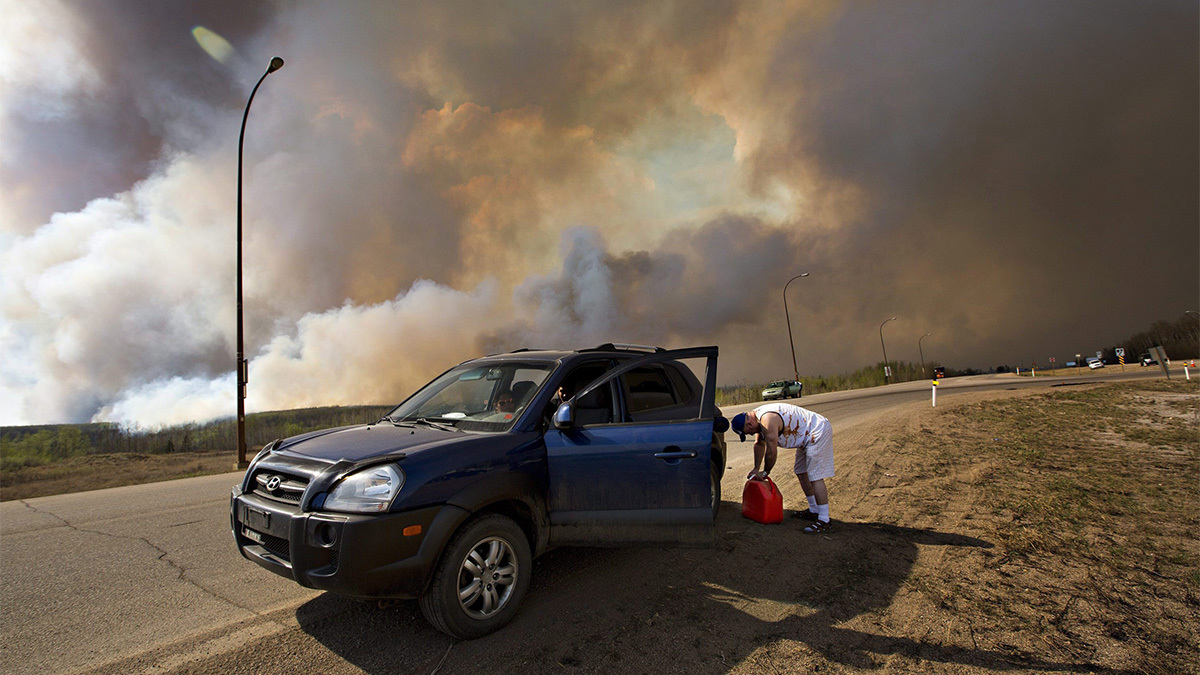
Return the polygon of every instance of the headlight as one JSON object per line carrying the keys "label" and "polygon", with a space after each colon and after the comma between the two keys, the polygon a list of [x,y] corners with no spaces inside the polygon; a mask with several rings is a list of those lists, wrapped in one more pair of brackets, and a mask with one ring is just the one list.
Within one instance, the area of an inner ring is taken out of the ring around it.
{"label": "headlight", "polygon": [[386,511],[404,483],[404,475],[399,469],[391,465],[380,465],[352,473],[340,481],[325,500],[324,506],[325,510],[359,513],[373,513]]}

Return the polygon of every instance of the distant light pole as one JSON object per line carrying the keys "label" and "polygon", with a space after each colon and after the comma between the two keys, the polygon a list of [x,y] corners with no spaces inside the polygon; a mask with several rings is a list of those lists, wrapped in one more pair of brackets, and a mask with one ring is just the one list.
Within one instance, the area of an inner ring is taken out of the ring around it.
{"label": "distant light pole", "polygon": [[245,403],[248,369],[244,351],[243,300],[243,287],[242,266],[243,260],[242,237],[242,204],[243,146],[246,123],[251,104],[259,87],[269,74],[281,68],[285,64],[281,57],[272,57],[267,70],[256,84],[251,93],[244,112],[239,138],[238,155],[237,214],[237,364],[238,379],[237,400],[237,427],[238,445],[237,468],[242,470],[248,466],[245,426]]}
{"label": "distant light pole", "polygon": [[931,334],[926,334],[920,338],[918,342],[919,344],[919,349],[921,360],[922,378],[926,377],[925,376],[925,361],[923,355],[923,351],[921,343],[925,337],[931,336]]}
{"label": "distant light pole", "polygon": [[890,376],[889,372],[890,370],[886,353],[886,347],[884,342],[882,330],[884,325],[889,322],[897,319],[897,317],[892,317],[881,323],[879,330],[881,341],[881,345],[883,348],[885,371],[885,383],[890,383]]}
{"label": "distant light pole", "polygon": [[785,318],[787,322],[789,342],[791,349],[794,371],[795,381],[799,379],[795,353],[794,343],[790,323],[790,319],[786,297],[786,291],[791,282],[803,277],[808,277],[809,273],[805,272],[790,279],[785,285],[783,292],[783,302],[785,310]]}

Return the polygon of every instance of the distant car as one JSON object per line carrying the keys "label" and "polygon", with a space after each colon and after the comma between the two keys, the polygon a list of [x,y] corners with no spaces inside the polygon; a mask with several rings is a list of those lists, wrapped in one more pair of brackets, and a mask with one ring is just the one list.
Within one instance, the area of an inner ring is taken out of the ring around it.
{"label": "distant car", "polygon": [[1105,364],[1099,358],[1093,357],[1089,357],[1087,360],[1087,364],[1090,369],[1095,369],[1104,368]]}
{"label": "distant car", "polygon": [[770,383],[761,392],[762,398],[767,401],[771,400],[801,397],[803,384],[794,380],[789,381],[774,381]]}
{"label": "distant car", "polygon": [[1146,366],[1157,365],[1158,363],[1149,353],[1145,353],[1141,355],[1139,360],[1141,366]]}

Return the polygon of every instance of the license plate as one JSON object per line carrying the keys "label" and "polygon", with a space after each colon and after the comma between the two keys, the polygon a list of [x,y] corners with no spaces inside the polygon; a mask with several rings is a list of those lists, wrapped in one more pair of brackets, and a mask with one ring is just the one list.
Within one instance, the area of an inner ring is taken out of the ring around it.
{"label": "license plate", "polygon": [[247,527],[262,531],[270,531],[270,521],[271,513],[253,508],[248,506],[243,506],[242,521]]}

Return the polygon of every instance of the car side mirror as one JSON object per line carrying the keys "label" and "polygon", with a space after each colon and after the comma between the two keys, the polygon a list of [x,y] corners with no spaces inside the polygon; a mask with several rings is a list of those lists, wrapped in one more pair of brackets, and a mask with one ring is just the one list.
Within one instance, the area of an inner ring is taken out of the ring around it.
{"label": "car side mirror", "polygon": [[557,429],[563,430],[572,428],[575,422],[573,405],[569,402],[563,402],[558,408],[555,413],[553,418],[554,424]]}

